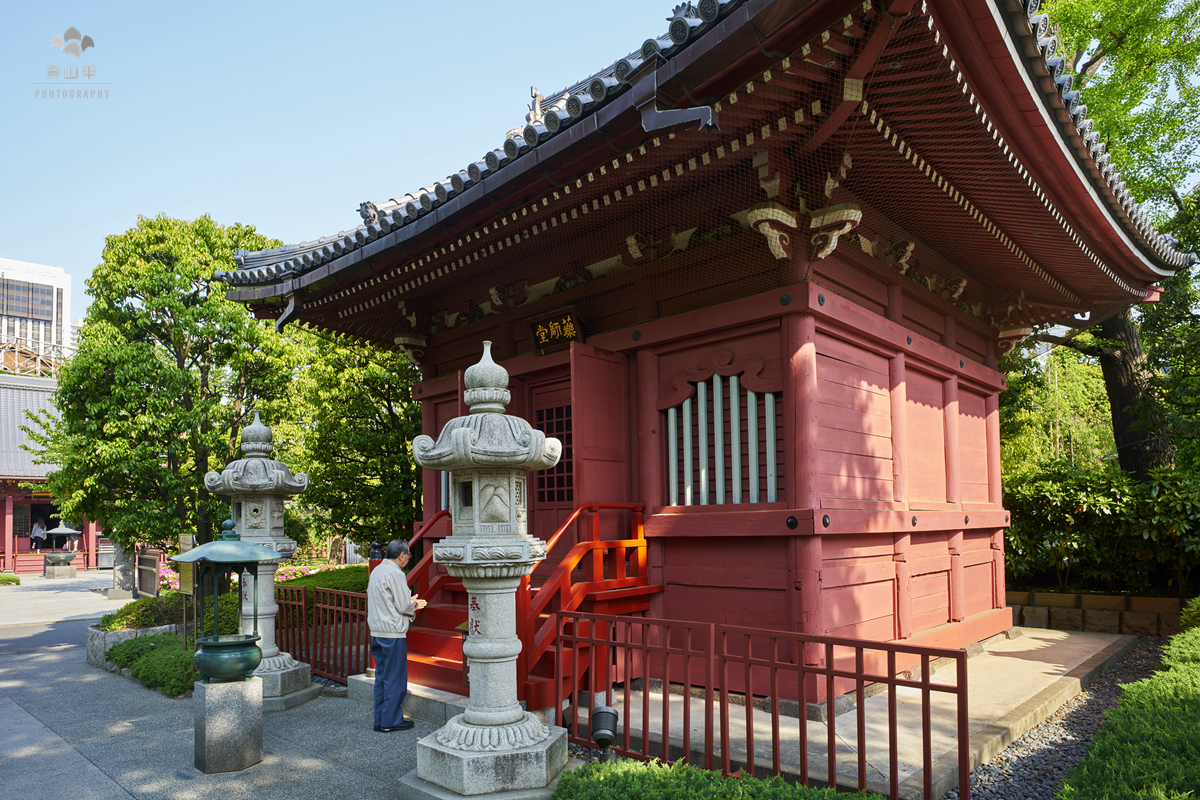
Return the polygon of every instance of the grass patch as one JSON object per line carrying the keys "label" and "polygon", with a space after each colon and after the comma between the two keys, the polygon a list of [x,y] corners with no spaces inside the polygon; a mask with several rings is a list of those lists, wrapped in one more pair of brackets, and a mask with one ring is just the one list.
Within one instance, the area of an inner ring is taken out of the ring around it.
{"label": "grass patch", "polygon": [[195,681],[200,679],[193,663],[194,653],[179,634],[163,633],[150,636],[141,636],[113,646],[106,653],[106,658],[124,668],[130,668],[133,676],[150,688],[161,688],[167,696],[178,696],[191,689]]}
{"label": "grass patch", "polygon": [[[185,595],[172,591],[166,591],[156,598],[142,598],[127,604],[115,612],[103,616],[97,626],[101,631],[112,631],[138,629],[183,623],[183,608]],[[229,592],[220,597],[218,605],[220,633],[225,634],[239,633],[240,629],[240,595],[236,592]],[[205,603],[205,634],[212,634],[212,607],[210,601]]]}
{"label": "grass patch", "polygon": [[829,789],[813,789],[785,782],[780,776],[764,780],[748,776],[739,778],[724,777],[718,772],[699,769],[680,762],[670,766],[657,762],[641,762],[627,759],[615,762],[587,764],[573,771],[564,771],[554,794],[554,800],[681,800],[719,798],[737,798],[741,800],[807,800],[819,798],[823,800],[864,800],[876,796],[863,793],[838,793]]}
{"label": "grass patch", "polygon": [[1150,678],[1128,685],[1117,706],[1108,713],[1106,721],[1083,760],[1066,776],[1062,790],[1055,796],[1060,800],[1171,800],[1195,797],[1200,789],[1200,628],[1194,628],[1175,636],[1165,649],[1161,670]]}
{"label": "grass patch", "polygon": [[21,582],[19,576],[12,574],[2,573],[0,576],[0,585],[20,585]]}

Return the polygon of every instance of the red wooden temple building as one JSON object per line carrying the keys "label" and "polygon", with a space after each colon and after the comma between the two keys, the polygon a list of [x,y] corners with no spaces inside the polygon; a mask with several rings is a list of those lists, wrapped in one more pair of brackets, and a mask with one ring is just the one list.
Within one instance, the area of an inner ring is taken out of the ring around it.
{"label": "red wooden temple building", "polygon": [[[68,549],[70,543],[64,535],[48,537],[41,543],[30,538],[34,522],[41,519],[45,531],[59,527],[60,520],[49,493],[41,490],[50,467],[35,463],[32,455],[22,448],[28,440],[20,427],[31,425],[25,412],[53,411],[52,398],[57,383],[52,378],[0,373],[0,504],[0,571],[21,574],[41,574],[44,568],[43,552],[53,549]],[[80,569],[97,567],[99,527],[87,521],[82,527],[77,547],[80,553],[75,562]]]}
{"label": "red wooden temple building", "polygon": [[[525,696],[537,697],[546,632],[537,615],[563,606],[950,647],[978,641],[1012,625],[1005,602],[998,396],[1005,387],[996,358],[1035,329],[1056,324],[1087,328],[1117,310],[1155,299],[1155,282],[1194,260],[1153,229],[1116,172],[1069,77],[1037,0],[705,0],[676,7],[667,31],[574,86],[534,99],[525,121],[479,160],[402,197],[361,205],[362,225],[315,241],[238,256],[238,270],[217,275],[255,314],[403,348],[424,373],[415,391],[428,435],[464,412],[462,371],[479,359],[484,339],[512,378],[509,410],[565,442],[562,462],[529,482],[530,531],[547,539],[563,528],[527,599]],[[452,585],[427,562],[419,582],[443,592],[410,640],[415,678],[462,691],[452,625],[464,618]],[[579,575],[578,545],[589,540],[641,540],[623,573]],[[425,520],[449,506],[444,474],[425,474]],[[640,504],[598,511],[598,525],[563,525],[581,505]],[[444,517],[423,535],[447,534]]]}

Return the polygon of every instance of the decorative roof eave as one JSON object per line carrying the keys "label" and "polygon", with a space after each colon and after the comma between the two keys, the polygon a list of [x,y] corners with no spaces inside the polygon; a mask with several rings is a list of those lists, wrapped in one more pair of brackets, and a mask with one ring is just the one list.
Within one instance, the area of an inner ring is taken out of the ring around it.
{"label": "decorative roof eave", "polygon": [[1078,91],[1072,89],[1072,76],[1064,74],[1065,60],[1057,54],[1057,39],[1049,31],[1049,17],[1039,13],[1041,0],[986,0],[986,4],[998,29],[1004,34],[1004,43],[1029,95],[1036,99],[1039,113],[1078,180],[1120,241],[1143,270],[1147,280],[1157,280],[1197,261],[1196,254],[1176,251],[1168,239],[1157,231],[1140,208],[1113,165],[1092,120],[1088,119]]}
{"label": "decorative roof eave", "polygon": [[[641,47],[582,81],[547,97],[535,94],[525,128],[510,130],[501,148],[486,153],[483,159],[429,186],[386,201],[362,203],[358,210],[365,224],[315,241],[255,252],[239,251],[235,257],[238,270],[216,272],[214,280],[234,286],[256,286],[269,291],[230,291],[229,298],[241,302],[282,296],[315,281],[291,279],[307,275],[323,265],[338,265],[321,278],[357,262],[345,257],[386,236],[393,246],[414,237],[397,235],[401,229],[413,228],[413,235],[429,228],[419,224],[430,217],[441,223],[464,205],[455,200],[477,200],[496,190],[495,179],[503,176],[502,184],[524,172],[505,169],[510,165],[524,162],[526,168],[565,149],[562,145],[581,140],[587,134],[600,133],[617,116],[639,105],[627,90],[632,78],[656,61],[666,60],[660,85],[675,74],[669,61],[701,39],[708,39],[700,48],[706,51],[724,39],[720,30],[715,38],[704,35],[722,26],[736,8],[742,8],[734,25],[741,26],[772,4],[771,0],[701,0],[695,5],[687,1],[674,7],[667,34],[646,40]],[[536,149],[542,158],[528,158]]]}

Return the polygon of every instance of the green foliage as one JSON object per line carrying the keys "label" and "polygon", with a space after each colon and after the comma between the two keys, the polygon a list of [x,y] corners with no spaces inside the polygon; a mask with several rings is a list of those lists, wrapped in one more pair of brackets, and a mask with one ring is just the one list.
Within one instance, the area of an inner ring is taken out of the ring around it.
{"label": "green foliage", "polygon": [[748,776],[724,777],[718,772],[699,769],[678,761],[672,765],[631,760],[587,764],[575,770],[564,771],[553,796],[557,800],[707,800],[711,798],[737,798],[741,800],[798,800],[822,798],[844,800],[863,800],[875,796],[862,793],[841,793],[828,789],[815,789],[787,783],[780,776],[764,780]]}
{"label": "green foliage", "polygon": [[1194,567],[1200,563],[1200,475],[1178,470],[1156,470],[1148,483],[1136,483],[1118,471],[1091,473],[1064,467],[1034,475],[1010,477],[1005,488],[1005,505],[1012,513],[1012,525],[1006,535],[1008,550],[1005,563],[1015,580],[1033,586],[1052,575],[1063,590],[1073,581],[1089,588],[1150,593],[1166,588],[1183,597]]}
{"label": "green foliage", "polygon": [[162,688],[163,693],[169,696],[177,696],[191,689],[199,675],[194,666],[194,654],[181,635],[164,633],[152,636],[135,638],[114,646],[107,651],[106,657],[123,668],[131,668],[131,674],[149,688]]}
{"label": "green foliage", "polygon": [[1150,678],[1127,686],[1116,708],[1108,713],[1106,723],[1094,740],[1085,757],[1066,777],[1057,800],[1157,800],[1193,797],[1200,784],[1200,628],[1186,631],[1174,637],[1164,653],[1163,669]]}
{"label": "green foliage", "polygon": [[1002,471],[1006,481],[1012,476],[1034,474],[1053,464],[1068,464],[1078,469],[1102,471],[1115,448],[1109,407],[1103,375],[1094,359],[1067,348],[1048,349],[1041,344],[1038,356],[1030,347],[1020,353],[1029,360],[1012,365],[1007,374],[1007,390],[1001,395]]}
{"label": "green foliage", "polygon": [[1136,197],[1161,211],[1169,204],[1169,190],[1185,185],[1200,166],[1200,8],[1200,0],[1143,0],[1134,4],[1121,0],[1052,0],[1044,5],[1076,83],[1116,166]]}
{"label": "green foliage", "polygon": [[0,585],[20,585],[20,578],[14,574],[0,574]]}
{"label": "green foliage", "polygon": [[1180,624],[1183,629],[1190,629],[1200,625],[1200,595],[1188,601],[1183,607],[1180,620]]}
{"label": "green foliage", "polygon": [[86,283],[92,300],[84,321],[78,353],[63,367],[53,402],[60,415],[43,413],[27,431],[37,462],[52,465],[48,484],[64,517],[95,519],[113,541],[130,550],[135,543],[174,541],[179,534],[195,533],[201,543],[211,540],[213,521],[225,513],[226,503],[208,493],[202,481],[207,470],[222,468],[234,451],[235,438],[258,402],[284,396],[289,386],[288,369],[282,368],[286,347],[267,323],[254,320],[241,305],[225,300],[225,286],[210,282],[216,269],[232,270],[237,249],[263,249],[277,244],[244,225],[220,226],[206,216],[190,222],[161,217],[141,218],[132,230],[106,238],[102,260]]}
{"label": "green foliage", "polygon": [[355,564],[336,569],[324,570],[305,576],[279,582],[279,585],[316,587],[348,592],[366,593],[369,577],[367,564]]}
{"label": "green foliage", "polygon": [[411,440],[421,432],[420,405],[411,400],[411,383],[420,377],[405,355],[344,339],[331,339],[297,328],[286,334],[307,356],[293,387],[297,400],[295,406],[304,413],[301,465],[310,478],[310,487],[298,500],[309,512],[304,518],[308,535],[325,538],[340,534],[363,547],[374,540],[409,539],[420,501],[421,471],[412,459]]}
{"label": "green foliage", "polygon": [[[97,626],[102,631],[137,629],[182,623],[185,595],[172,591],[168,591],[156,598],[142,598],[127,604],[117,611],[103,616]],[[240,632],[240,595],[234,591],[222,595],[218,602],[220,633],[229,634]],[[204,616],[205,635],[212,633],[212,607],[210,601],[205,603]]]}

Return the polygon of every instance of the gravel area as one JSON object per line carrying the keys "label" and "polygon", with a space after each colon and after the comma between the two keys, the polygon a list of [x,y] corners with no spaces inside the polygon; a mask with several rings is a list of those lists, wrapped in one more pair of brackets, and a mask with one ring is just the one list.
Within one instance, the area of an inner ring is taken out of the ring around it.
{"label": "gravel area", "polygon": [[[1051,800],[1061,787],[1064,777],[1084,756],[1092,739],[1103,725],[1105,713],[1116,705],[1123,691],[1122,686],[1151,676],[1158,668],[1166,638],[1141,636],[1136,646],[1085,691],[1064,704],[1054,715],[1022,736],[988,763],[976,769],[971,775],[971,797],[983,800]],[[958,789],[945,794],[941,800],[958,800]]]}

